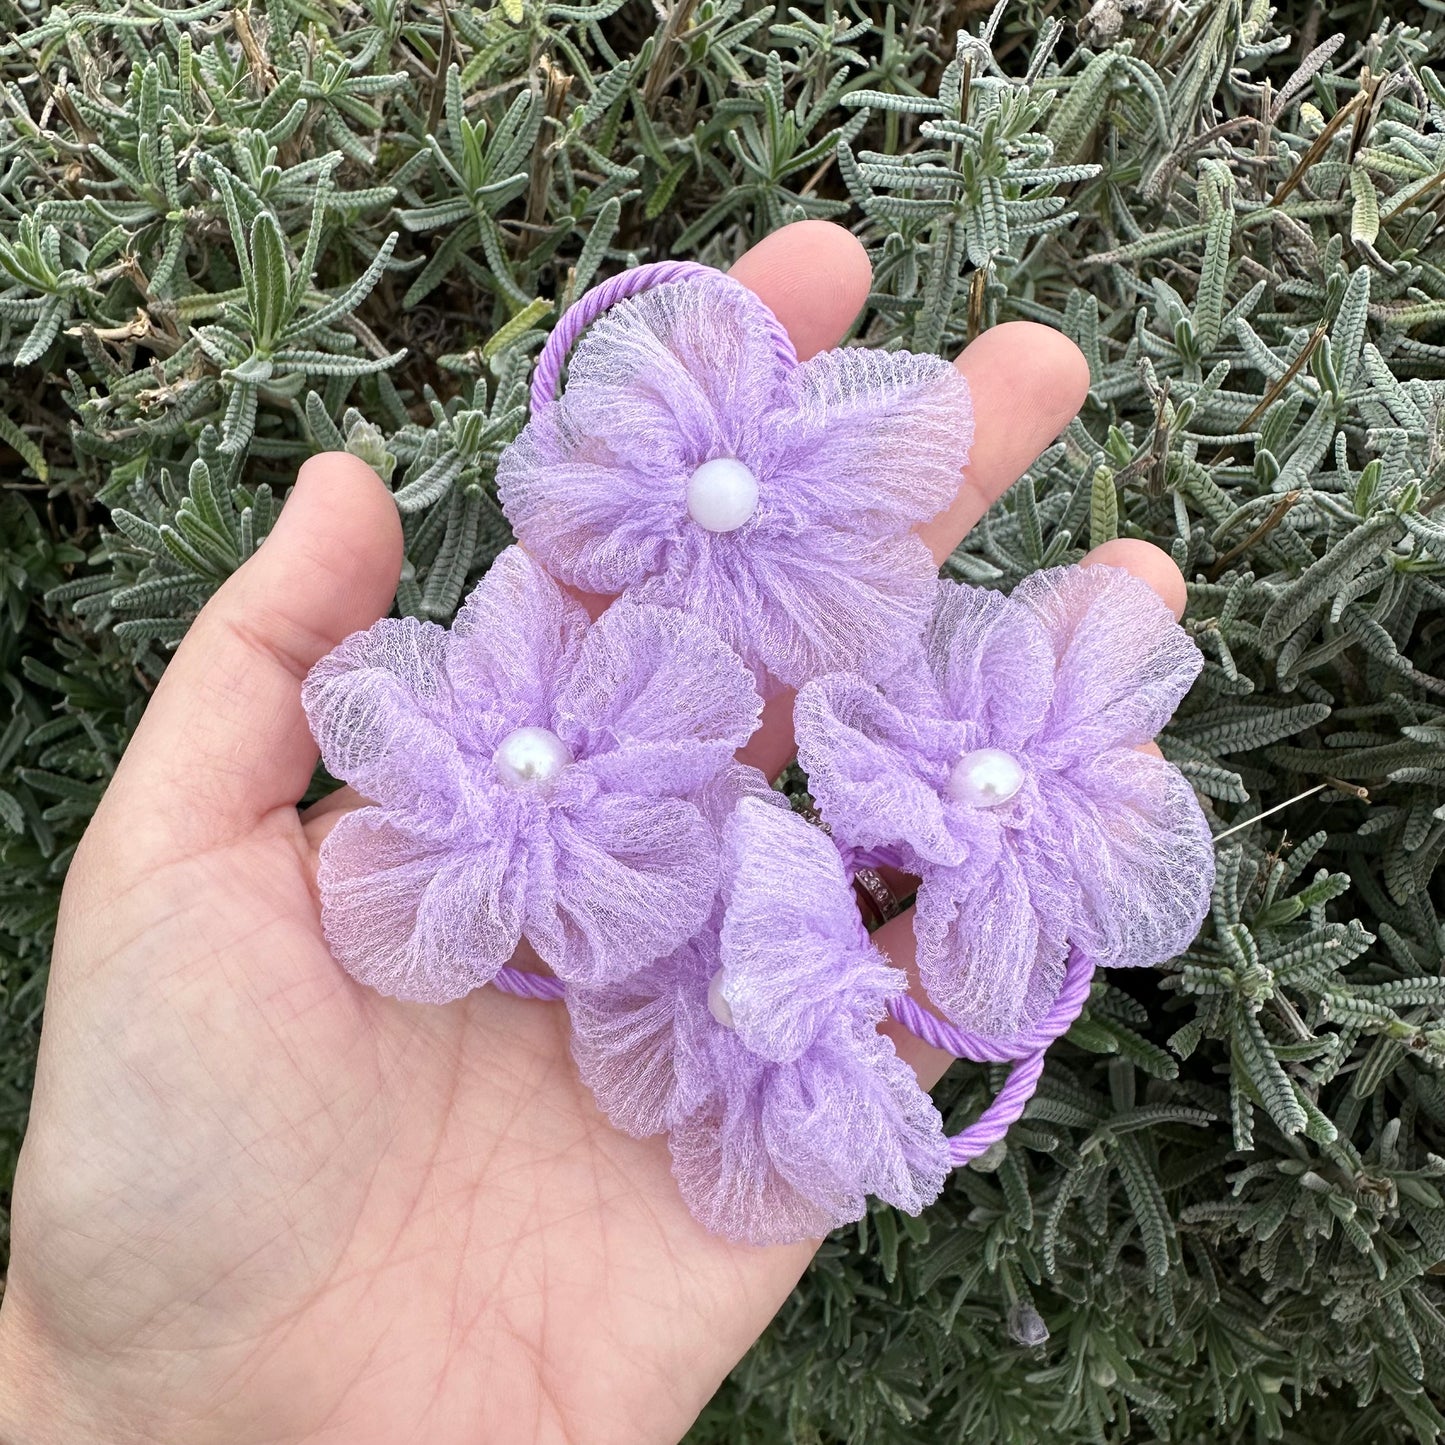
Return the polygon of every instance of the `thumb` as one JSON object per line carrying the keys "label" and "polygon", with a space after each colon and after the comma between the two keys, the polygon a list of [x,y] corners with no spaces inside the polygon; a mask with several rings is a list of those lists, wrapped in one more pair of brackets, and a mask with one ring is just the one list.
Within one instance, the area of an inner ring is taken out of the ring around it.
{"label": "thumb", "polygon": [[196,619],[163,676],[110,786],[97,819],[123,820],[128,846],[171,855],[219,846],[243,836],[272,810],[293,807],[307,787],[318,756],[300,703],[301,683],[313,663],[347,635],[369,625],[389,609],[402,563],[402,527],[391,495],[372,468],[347,453],[328,453],[306,461],[272,531],[258,550],[216,593]]}

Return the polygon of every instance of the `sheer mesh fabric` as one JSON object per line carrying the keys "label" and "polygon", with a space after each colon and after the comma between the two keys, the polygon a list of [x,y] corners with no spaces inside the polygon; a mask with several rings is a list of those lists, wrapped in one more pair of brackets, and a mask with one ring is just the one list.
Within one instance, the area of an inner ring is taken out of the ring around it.
{"label": "sheer mesh fabric", "polygon": [[[800,753],[814,798],[841,845],[862,853],[882,849],[921,877],[915,919],[920,977],[933,1004],[958,1026],[1003,1039],[1035,1025],[1058,994],[1071,944],[1107,967],[1165,962],[1188,946],[1205,914],[1213,873],[1212,837],[1197,801],[1177,768],[1137,749],[1161,729],[1203,664],[1197,648],[1149,586],[1118,568],[1055,568],[1029,577],[1009,595],[942,582],[921,651],[875,689],[849,674],[824,677],[801,689],[794,712]],[[1005,751],[1022,769],[1019,790],[996,807],[961,801],[950,786],[952,771],[971,751]]]}
{"label": "sheer mesh fabric", "polygon": [[716,1234],[760,1244],[807,1240],[862,1216],[870,1193],[915,1213],[938,1194],[950,1166],[939,1114],[888,1040],[877,1032],[889,999],[906,988],[906,978],[879,954],[863,931],[842,866],[826,837],[789,812],[750,797],[739,804],[725,830],[722,897],[715,918],[680,951],[616,987],[569,989],[574,1054],[584,1080],[615,1125],[638,1135],[666,1132],[680,1189],[694,1215]]}
{"label": "sheer mesh fabric", "polygon": [[[560,978],[586,983],[623,977],[675,949],[703,925],[718,887],[720,826],[697,800],[715,784],[736,789],[734,754],[756,727],[761,704],[746,667],[706,625],[675,611],[620,602],[595,623],[519,548],[504,552],[469,598],[451,631],[409,619],[387,619],[351,638],[316,665],[303,690],[304,703],[328,769],[374,801],[339,824],[323,845],[319,877],[324,931],[338,960],[360,980],[401,997],[443,1003],[492,978],[524,937]],[[554,733],[570,758],[555,776],[519,787],[498,769],[498,749],[523,726]]]}
{"label": "sheer mesh fabric", "polygon": [[[843,667],[872,675],[918,634],[927,615],[937,569],[913,527],[949,504],[958,489],[972,434],[972,410],[966,383],[956,368],[936,357],[850,348],[789,365],[778,356],[770,314],[748,289],[720,274],[709,280],[664,284],[618,304],[590,326],[573,353],[563,395],[535,415],[498,464],[499,493],[520,541],[559,578],[585,589],[673,606],[707,622],[744,658],[767,688]],[[703,461],[738,458],[756,475],[760,495],[755,515],[733,532],[710,532],[691,521],[686,502],[687,483]]]}

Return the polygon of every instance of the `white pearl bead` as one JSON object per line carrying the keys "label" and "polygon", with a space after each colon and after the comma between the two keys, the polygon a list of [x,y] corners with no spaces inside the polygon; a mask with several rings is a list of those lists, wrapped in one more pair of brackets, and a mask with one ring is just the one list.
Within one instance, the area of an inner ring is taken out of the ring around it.
{"label": "white pearl bead", "polygon": [[983,748],[963,754],[951,771],[947,786],[949,793],[955,801],[970,807],[986,808],[1000,805],[1014,796],[1023,785],[1025,773],[1017,759],[1009,753],[996,748]]}
{"label": "white pearl bead", "polygon": [[550,782],[572,761],[570,751],[558,736],[546,728],[525,725],[513,731],[499,744],[492,758],[502,781],[513,788],[534,787]]}
{"label": "white pearl bead", "polygon": [[718,1023],[729,1029],[734,1028],[734,1018],[731,1007],[723,991],[724,979],[724,972],[720,969],[710,980],[707,995],[707,1002],[709,1010]]}
{"label": "white pearl bead", "polygon": [[757,477],[745,464],[735,458],[720,457],[705,462],[695,470],[687,486],[686,498],[688,513],[698,525],[711,532],[730,532],[743,526],[755,513],[759,496]]}

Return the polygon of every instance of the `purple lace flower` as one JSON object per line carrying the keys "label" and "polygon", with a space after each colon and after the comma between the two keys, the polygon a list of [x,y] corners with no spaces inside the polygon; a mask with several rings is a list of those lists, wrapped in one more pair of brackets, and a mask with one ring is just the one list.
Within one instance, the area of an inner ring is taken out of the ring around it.
{"label": "purple lace flower", "polygon": [[471,594],[451,630],[412,619],[387,619],[349,638],[313,668],[303,691],[304,704],[327,767],[373,803],[339,821],[323,845],[319,871],[323,926],[334,956],[360,981],[401,998],[441,1002],[488,982],[525,938],[561,979],[594,982],[616,978],[677,948],[709,916],[718,880],[718,834],[691,797],[734,769],[733,753],[756,727],[760,703],[749,673],[714,632],[678,612],[620,601],[594,623],[519,547],[504,551]]}
{"label": "purple lace flower", "polygon": [[873,677],[925,623],[937,570],[913,526],[939,512],[955,495],[973,432],[967,383],[953,366],[935,356],[850,348],[821,354],[802,364],[779,356],[769,311],[749,290],[719,273],[709,279],[662,284],[612,308],[591,326],[573,352],[565,393],[539,411],[498,463],[499,495],[520,540],[556,577],[584,589],[679,607],[715,628],[758,673],[794,685],[826,671],[848,669]]}
{"label": "purple lace flower", "polygon": [[568,988],[574,1051],[582,1076],[615,1126],[639,1137],[666,1131],[681,1192],[696,1218],[713,1232],[762,1245],[814,1238],[861,1216],[871,1193],[915,1214],[936,1197],[951,1166],[940,1116],[878,1027],[889,999],[907,988],[905,975],[889,966],[864,932],[837,851],[824,835],[784,809],[744,798],[725,829],[723,901],[711,924],[670,957],[609,988]]}
{"label": "purple lace flower", "polygon": [[848,674],[819,679],[799,693],[795,730],[813,796],[840,843],[898,863],[921,877],[915,921],[921,979],[934,1004],[959,1026],[1005,1038],[1036,1022],[1057,994],[1071,945],[1105,967],[1167,961],[1190,944],[1207,908],[1213,872],[1212,836],[1188,783],[1173,765],[1136,749],[1162,729],[1202,665],[1198,650],[1150,587],[1118,568],[1059,568],[1028,577],[1009,595],[942,582],[922,652],[879,688]]}

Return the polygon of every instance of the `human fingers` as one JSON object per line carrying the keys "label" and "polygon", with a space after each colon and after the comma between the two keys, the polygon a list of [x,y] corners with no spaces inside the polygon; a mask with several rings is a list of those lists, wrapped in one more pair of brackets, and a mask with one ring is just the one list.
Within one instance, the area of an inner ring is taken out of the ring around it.
{"label": "human fingers", "polygon": [[1088,366],[1078,347],[1061,333],[1041,324],[1020,321],[1001,324],[981,334],[955,362],[968,381],[975,417],[975,434],[962,484],[952,504],[920,528],[920,533],[941,565],[977,522],[1074,418],[1088,394]]}
{"label": "human fingers", "polygon": [[754,291],[784,324],[801,361],[840,342],[866,302],[871,282],[871,267],[862,244],[846,229],[827,221],[799,221],[778,230],[751,247],[730,269],[729,274]]}

